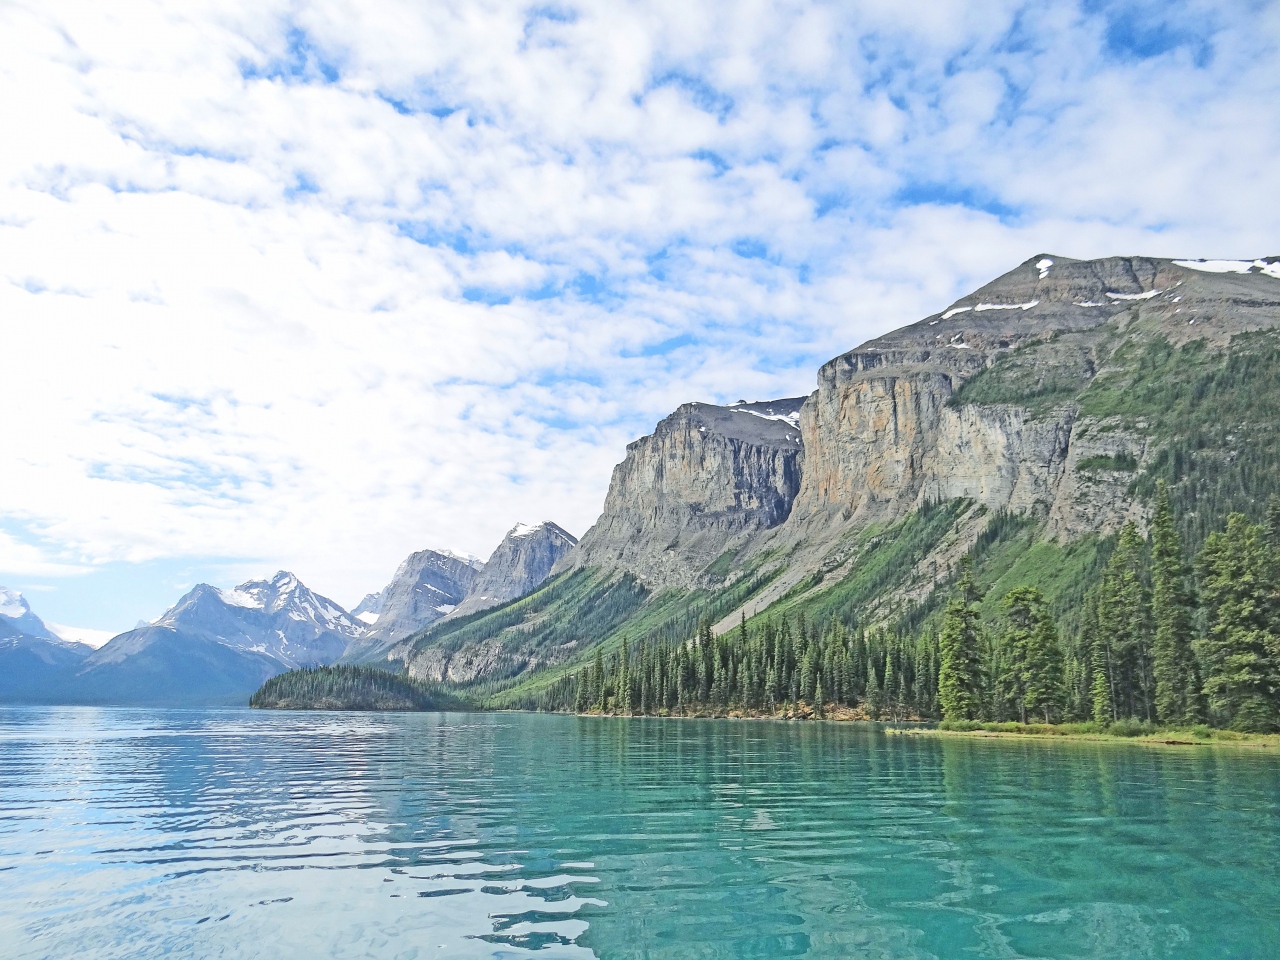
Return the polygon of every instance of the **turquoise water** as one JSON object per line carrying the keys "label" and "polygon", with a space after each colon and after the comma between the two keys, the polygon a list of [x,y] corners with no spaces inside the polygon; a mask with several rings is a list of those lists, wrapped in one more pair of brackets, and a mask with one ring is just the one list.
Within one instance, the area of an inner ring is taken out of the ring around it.
{"label": "turquoise water", "polygon": [[1263,752],[889,736],[869,725],[595,719],[531,715],[391,715],[5,708],[0,718],[0,957],[749,958],[1280,958],[1280,762]]}

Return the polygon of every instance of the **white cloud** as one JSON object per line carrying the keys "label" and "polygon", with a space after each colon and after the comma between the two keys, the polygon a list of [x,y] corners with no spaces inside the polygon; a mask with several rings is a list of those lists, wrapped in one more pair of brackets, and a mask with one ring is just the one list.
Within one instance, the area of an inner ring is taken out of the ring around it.
{"label": "white cloud", "polygon": [[380,586],[407,552],[433,542],[484,555],[517,518],[554,520],[581,534],[594,518],[623,445],[680,402],[794,394],[810,389],[816,364],[866,338],[922,316],[1036,252],[1250,257],[1269,252],[1280,222],[1277,12],[1182,5],[1183,32],[1143,33],[1150,19],[1060,5],[934,3],[925,17],[886,3],[764,5],[579,3],[555,13],[502,4],[64,3],[11,4],[0,17],[0,295],[0,331],[9,361],[0,388],[9,463],[0,478],[0,517],[32,534],[0,541],[0,569],[41,576],[109,561],[194,556],[293,569],[322,592],[348,602]]}

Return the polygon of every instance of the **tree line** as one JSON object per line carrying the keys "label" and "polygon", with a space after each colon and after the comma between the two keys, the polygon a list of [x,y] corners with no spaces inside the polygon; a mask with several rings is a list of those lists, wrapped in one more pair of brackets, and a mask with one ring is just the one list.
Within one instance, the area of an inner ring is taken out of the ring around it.
{"label": "tree line", "polygon": [[974,569],[966,562],[936,627],[908,637],[880,629],[852,630],[838,619],[816,624],[803,616],[770,618],[715,636],[707,619],[689,639],[626,643],[609,656],[597,648],[587,665],[545,687],[536,701],[539,709],[646,715],[825,715],[843,710],[874,718],[938,718],[955,721],[1136,721],[1169,727],[1207,723],[1251,732],[1280,728],[1280,499],[1271,498],[1265,525],[1252,524],[1243,514],[1230,514],[1225,528],[1209,535],[1193,564],[1186,559],[1165,483],[1158,484],[1147,538],[1131,522],[1122,529],[1099,581],[1088,594],[1079,631],[1063,638],[1040,589],[1019,585],[999,599],[999,617],[984,621]]}

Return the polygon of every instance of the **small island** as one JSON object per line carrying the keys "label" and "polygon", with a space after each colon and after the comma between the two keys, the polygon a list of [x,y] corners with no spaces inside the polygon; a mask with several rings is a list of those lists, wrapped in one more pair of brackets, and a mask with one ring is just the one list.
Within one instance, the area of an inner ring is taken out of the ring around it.
{"label": "small island", "polygon": [[270,678],[250,697],[250,707],[257,709],[364,711],[457,711],[469,709],[466,704],[433,684],[368,666],[337,665],[293,670]]}

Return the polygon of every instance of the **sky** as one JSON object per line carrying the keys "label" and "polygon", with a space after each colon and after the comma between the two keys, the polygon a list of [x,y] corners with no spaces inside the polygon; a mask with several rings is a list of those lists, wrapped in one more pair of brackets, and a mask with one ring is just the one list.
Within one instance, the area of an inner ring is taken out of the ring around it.
{"label": "sky", "polygon": [[681,403],[766,399],[810,393],[820,364],[870,338],[930,314],[1035,254],[1251,258],[1280,252],[1280,4],[1270,2],[760,2],[551,3],[242,0],[100,3],[11,0],[0,7],[0,428],[0,583],[22,591],[44,619],[106,635],[156,617],[197,581],[225,586],[285,569],[346,607],[383,586],[408,552],[437,546],[485,557],[515,522],[555,521],[579,536],[594,522],[624,447]]}

